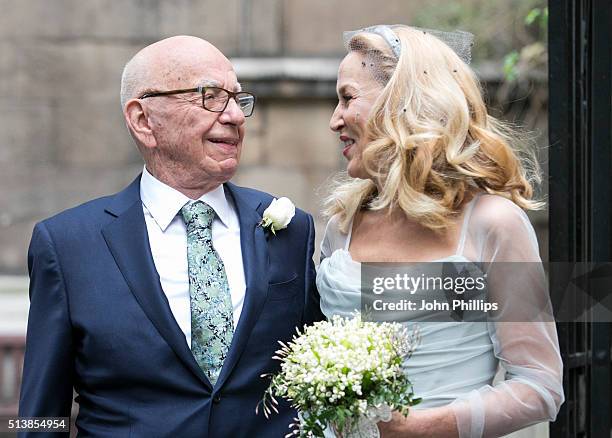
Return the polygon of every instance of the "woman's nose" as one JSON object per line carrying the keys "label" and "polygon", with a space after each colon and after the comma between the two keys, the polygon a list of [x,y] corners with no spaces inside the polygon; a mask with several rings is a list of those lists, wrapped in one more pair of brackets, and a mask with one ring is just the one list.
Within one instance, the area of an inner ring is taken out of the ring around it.
{"label": "woman's nose", "polygon": [[340,130],[342,128],[343,124],[343,119],[341,115],[341,110],[338,105],[334,111],[330,120],[330,129],[335,132]]}

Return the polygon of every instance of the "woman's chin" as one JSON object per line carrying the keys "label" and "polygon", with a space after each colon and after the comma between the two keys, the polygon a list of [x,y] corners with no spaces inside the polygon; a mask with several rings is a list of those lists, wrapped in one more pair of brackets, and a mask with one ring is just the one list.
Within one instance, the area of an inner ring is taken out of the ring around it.
{"label": "woman's chin", "polygon": [[364,179],[368,179],[369,178],[367,174],[363,168],[361,166],[355,165],[349,162],[348,166],[347,167],[347,174],[352,178]]}

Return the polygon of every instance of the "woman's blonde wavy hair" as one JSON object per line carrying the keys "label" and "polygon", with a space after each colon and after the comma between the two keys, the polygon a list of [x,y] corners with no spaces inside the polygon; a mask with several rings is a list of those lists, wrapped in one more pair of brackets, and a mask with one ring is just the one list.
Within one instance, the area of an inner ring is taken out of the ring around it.
{"label": "woman's blonde wavy hair", "polygon": [[337,178],[325,203],[325,213],[329,216],[339,214],[340,229],[346,233],[353,216],[363,207],[375,210],[402,208],[406,215],[432,230],[443,231],[461,211],[462,206],[470,195],[479,192],[501,195],[524,209],[539,209],[544,203],[532,200],[534,182],[539,182],[539,169],[533,153],[513,147],[512,143],[518,138],[511,128],[488,114],[483,99],[479,82],[473,71],[447,45],[430,34],[407,27],[393,28],[401,43],[401,55],[397,60],[385,41],[378,34],[360,33],[353,36],[348,43],[349,50],[361,53],[375,78],[384,88],[371,110],[366,129],[369,142],[364,148],[362,162],[371,179],[349,179],[344,173]]}

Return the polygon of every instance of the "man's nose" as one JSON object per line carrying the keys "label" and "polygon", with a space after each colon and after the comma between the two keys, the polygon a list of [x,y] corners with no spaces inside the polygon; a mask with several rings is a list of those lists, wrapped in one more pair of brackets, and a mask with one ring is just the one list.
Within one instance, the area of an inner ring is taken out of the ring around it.
{"label": "man's nose", "polygon": [[236,125],[240,125],[244,124],[245,120],[245,116],[243,112],[234,98],[230,98],[225,109],[221,114],[219,118],[222,123],[228,123]]}

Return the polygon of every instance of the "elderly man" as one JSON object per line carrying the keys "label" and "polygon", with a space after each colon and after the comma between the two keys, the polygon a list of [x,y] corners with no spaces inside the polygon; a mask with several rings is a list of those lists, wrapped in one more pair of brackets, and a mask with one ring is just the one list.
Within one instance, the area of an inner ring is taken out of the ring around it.
{"label": "elderly man", "polygon": [[314,284],[313,247],[314,232],[312,217],[298,210],[288,226],[274,235],[260,225],[263,213],[273,199],[270,195],[228,183],[238,168],[245,129],[245,118],[252,114],[255,97],[241,90],[231,63],[217,48],[200,38],[181,36],[164,39],[141,50],[125,67],[121,87],[122,106],[127,126],[146,163],[142,173],[132,184],[118,194],[98,199],[59,214],[36,225],[28,253],[31,302],[19,416],[69,416],[74,387],[80,408],[76,423],[81,436],[112,437],[282,437],[295,414],[286,404],[281,404],[280,413],[268,419],[254,412],[269,382],[260,375],[278,370],[278,362],[271,360],[279,340],[288,341],[297,328],[322,317]]}

